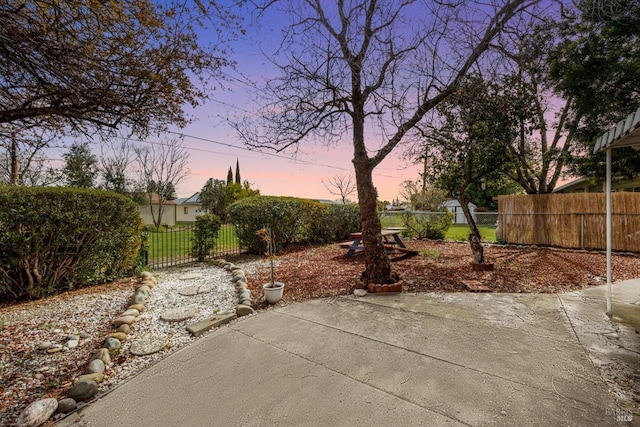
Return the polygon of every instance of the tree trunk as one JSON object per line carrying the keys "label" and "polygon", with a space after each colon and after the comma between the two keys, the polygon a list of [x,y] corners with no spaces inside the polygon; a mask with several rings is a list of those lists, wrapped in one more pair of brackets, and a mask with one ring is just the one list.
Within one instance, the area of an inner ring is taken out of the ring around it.
{"label": "tree trunk", "polygon": [[15,132],[13,132],[11,138],[10,156],[11,166],[10,180],[11,184],[15,186],[20,185],[19,171],[18,156],[18,152],[17,141]]}
{"label": "tree trunk", "polygon": [[358,196],[360,207],[360,215],[362,224],[365,264],[365,270],[362,277],[365,284],[373,283],[384,284],[394,283],[398,278],[392,273],[389,259],[384,250],[384,246],[382,242],[381,227],[381,223],[377,213],[376,201],[377,197],[376,190],[372,178],[372,171],[368,165],[368,159],[354,158],[355,171],[358,190]]}
{"label": "tree trunk", "polygon": [[470,228],[470,233],[468,238],[472,253],[474,263],[479,264],[484,264],[485,262],[482,243],[481,245],[481,236],[476,223],[470,211],[468,204],[469,202],[466,198],[463,190],[459,194],[458,200],[460,203],[465,217]]}

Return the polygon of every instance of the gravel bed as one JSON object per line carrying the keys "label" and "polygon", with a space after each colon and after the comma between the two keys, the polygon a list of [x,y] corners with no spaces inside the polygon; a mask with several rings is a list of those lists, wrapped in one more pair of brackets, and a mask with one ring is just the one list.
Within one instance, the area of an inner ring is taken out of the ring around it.
{"label": "gravel bed", "polygon": [[[126,308],[135,288],[136,281],[129,281],[81,290],[43,300],[0,308],[0,372],[0,425],[10,425],[27,405],[36,400],[46,397],[62,398],[70,388],[74,378],[83,373],[91,355],[102,346],[106,334],[115,330],[111,324]],[[167,269],[154,272],[158,281],[145,304],[147,309],[138,317],[121,349],[107,368],[104,379],[99,385],[99,394],[106,392],[163,358],[197,340],[185,329],[189,325],[221,313],[234,312],[237,299],[230,272],[204,263],[185,267]],[[129,352],[131,343],[150,333],[168,336],[168,344],[164,350],[150,355],[136,356]],[[72,334],[81,336],[79,347],[51,354],[38,348],[45,341],[63,343]],[[166,322],[159,318],[166,310],[185,306],[193,307],[196,313],[194,317],[178,322]],[[250,280],[262,263],[258,260],[239,263]],[[180,291],[193,286],[201,286],[211,291],[191,296],[180,295]]]}

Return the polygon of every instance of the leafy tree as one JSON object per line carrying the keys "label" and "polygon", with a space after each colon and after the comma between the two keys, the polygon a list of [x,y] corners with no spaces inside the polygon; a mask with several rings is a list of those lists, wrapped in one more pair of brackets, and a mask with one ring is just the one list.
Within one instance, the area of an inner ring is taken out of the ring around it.
{"label": "leafy tree", "polygon": [[63,155],[65,165],[61,172],[62,178],[66,185],[70,187],[89,188],[95,187],[95,180],[99,173],[97,156],[92,153],[87,142],[80,144],[74,143],[70,148],[68,153]]}
{"label": "leafy tree", "polygon": [[468,192],[470,185],[499,179],[503,168],[511,159],[506,147],[508,142],[516,137],[517,120],[512,107],[511,97],[503,94],[499,84],[488,82],[477,76],[469,76],[463,83],[458,91],[438,107],[443,117],[442,125],[433,131],[431,139],[436,147],[432,154],[431,173],[438,186],[445,189],[459,201],[471,231],[469,236],[474,262],[479,264],[484,263],[483,249],[480,241],[481,235],[468,206],[470,202]]}
{"label": "leafy tree", "polygon": [[[271,147],[281,151],[313,137],[330,142],[342,140],[349,134],[353,150],[353,159],[363,231],[365,269],[363,280],[367,283],[391,283],[397,279],[382,245],[381,224],[376,212],[376,193],[372,175],[374,170],[427,114],[455,92],[464,77],[514,18],[537,1],[509,0],[492,3],[468,1],[397,2],[390,0],[364,0],[332,4],[311,0],[290,2],[269,2],[274,8],[281,4],[284,10],[278,12],[293,15],[294,22],[290,31],[286,31],[278,52],[271,60],[279,65],[282,76],[268,82],[264,91],[260,119],[257,123],[246,118],[235,125],[246,144],[256,147]],[[268,8],[262,11],[266,20],[269,12]]]}
{"label": "leafy tree", "polygon": [[434,212],[440,211],[443,209],[442,205],[449,197],[446,191],[433,185],[420,184],[420,183],[411,180],[407,180],[402,183],[400,194],[407,202],[409,202],[414,210]]}
{"label": "leafy tree", "polygon": [[357,192],[356,184],[353,175],[336,175],[326,180],[328,181],[323,181],[323,184],[330,194],[338,196],[343,204],[347,204],[349,196]]}
{"label": "leafy tree", "polygon": [[200,192],[199,201],[203,209],[208,213],[214,214],[223,220],[226,220],[228,207],[235,202],[247,197],[251,197],[260,195],[259,190],[254,190],[250,188],[250,183],[247,181],[242,185],[235,183],[228,184],[221,180],[210,178]]}
{"label": "leafy tree", "polygon": [[147,198],[153,222],[156,227],[160,227],[166,201],[175,198],[175,188],[189,173],[187,166],[189,155],[184,148],[180,139],[174,139],[159,143],[153,143],[145,146],[141,146],[134,149],[140,168],[140,181],[146,188]]}
{"label": "leafy tree", "polygon": [[[575,102],[575,116],[580,118],[580,125],[576,134],[581,149],[571,160],[571,174],[587,177],[605,177],[605,152],[593,155],[593,146],[597,137],[618,121],[637,109],[640,104],[639,82],[640,78],[640,4],[633,0],[622,0],[608,3],[584,0],[576,3],[576,8],[565,7],[565,19],[556,26],[561,41],[550,53],[551,64],[550,73],[558,91],[566,98],[573,98]],[[612,171],[614,175],[632,179],[640,174],[640,153],[628,148],[612,150]]]}
{"label": "leafy tree", "polygon": [[[57,127],[61,123],[79,131],[87,131],[89,126],[104,129],[126,126],[136,133],[144,133],[151,127],[162,127],[169,124],[186,124],[185,104],[195,107],[207,96],[203,86],[211,76],[219,76],[222,67],[229,65],[225,43],[227,37],[233,37],[238,30],[237,17],[213,1],[199,1],[192,4],[181,1],[154,2],[150,0],[105,1],[88,3],[83,0],[49,1],[17,1],[9,0],[0,5],[0,84],[0,123]],[[212,26],[217,37],[210,43],[199,43],[198,31]]]}

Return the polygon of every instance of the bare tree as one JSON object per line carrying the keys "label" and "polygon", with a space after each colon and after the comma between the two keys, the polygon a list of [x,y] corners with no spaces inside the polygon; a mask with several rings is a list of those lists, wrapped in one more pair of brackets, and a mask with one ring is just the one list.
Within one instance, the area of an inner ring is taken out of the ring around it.
{"label": "bare tree", "polygon": [[352,194],[356,193],[357,187],[353,175],[335,175],[326,181],[322,181],[324,186],[330,193],[330,194],[338,196],[343,204],[346,204],[348,200],[346,199]]}
{"label": "bare tree", "polygon": [[52,146],[57,138],[57,134],[38,127],[21,127],[9,125],[4,125],[0,131],[0,149],[3,149],[2,158],[0,165],[0,174],[3,182],[12,185],[23,185],[32,186],[49,184],[56,180],[51,170],[47,171],[46,166],[46,160],[41,154],[42,150]]}
{"label": "bare tree", "polygon": [[260,121],[256,123],[249,118],[235,123],[236,128],[247,144],[256,147],[270,147],[282,151],[312,137],[328,141],[338,141],[350,133],[363,232],[365,268],[362,278],[365,283],[391,283],[397,280],[382,244],[380,221],[376,213],[376,192],[372,172],[431,110],[456,91],[463,77],[474,67],[490,45],[514,19],[539,0],[446,1],[411,1],[381,0],[339,1],[335,4],[318,0],[286,1],[282,12],[293,14],[294,23],[285,33],[279,50],[274,56],[283,76],[268,82],[265,89]]}
{"label": "bare tree", "polygon": [[102,142],[101,147],[101,155],[100,159],[103,182],[102,185],[105,189],[117,192],[123,194],[129,191],[131,177],[127,175],[131,174],[131,165],[134,160],[134,154],[130,143],[125,137],[118,139],[107,139]]}
{"label": "bare tree", "polygon": [[161,142],[149,143],[148,145],[135,148],[136,157],[140,165],[140,180],[147,193],[149,206],[153,222],[156,227],[160,227],[165,206],[173,189],[187,176],[189,172],[187,167],[189,154],[183,146],[181,139],[172,139]]}

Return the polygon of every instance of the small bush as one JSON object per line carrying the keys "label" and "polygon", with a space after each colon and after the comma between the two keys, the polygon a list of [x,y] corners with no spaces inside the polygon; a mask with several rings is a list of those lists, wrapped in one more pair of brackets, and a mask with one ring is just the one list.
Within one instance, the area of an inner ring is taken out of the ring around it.
{"label": "small bush", "polygon": [[453,221],[453,215],[451,212],[432,214],[414,214],[410,212],[402,213],[402,225],[407,229],[403,232],[403,236],[421,239],[443,240]]}
{"label": "small bush", "polygon": [[56,188],[0,187],[0,295],[4,298],[39,298],[61,291],[122,277],[134,267],[140,246],[141,219],[137,205],[130,199],[119,194],[98,190]]}
{"label": "small bush", "polygon": [[243,199],[230,205],[227,211],[227,219],[234,224],[237,236],[241,246],[246,248],[252,254],[262,254],[265,250],[265,244],[257,234],[258,230],[268,227],[273,234],[276,252],[280,252],[284,248],[303,232],[303,225],[308,215],[309,206],[304,203],[302,199],[287,197],[263,196],[256,196]]}
{"label": "small bush", "polygon": [[329,243],[349,239],[351,233],[356,232],[361,230],[361,224],[359,204],[348,204],[346,205],[324,205],[324,208],[317,217],[313,218],[310,225],[310,241],[313,243]]}
{"label": "small bush", "polygon": [[219,217],[213,214],[207,214],[196,217],[194,232],[192,238],[192,255],[198,259],[201,263],[208,256],[215,247],[216,242],[221,225],[221,221]]}

